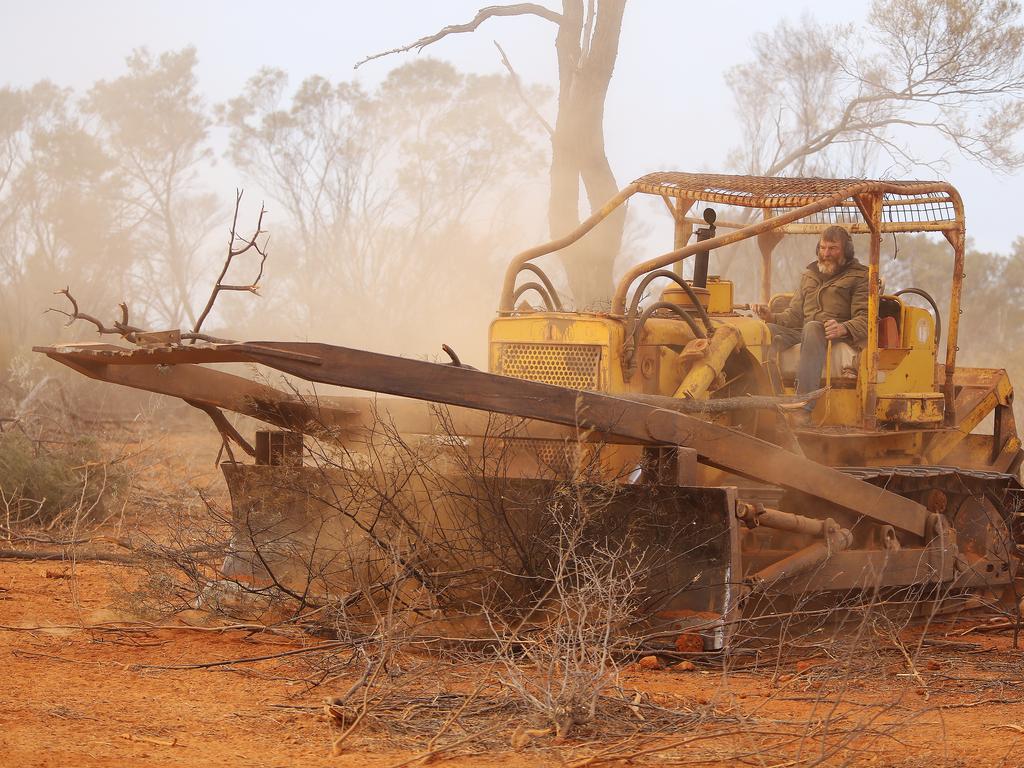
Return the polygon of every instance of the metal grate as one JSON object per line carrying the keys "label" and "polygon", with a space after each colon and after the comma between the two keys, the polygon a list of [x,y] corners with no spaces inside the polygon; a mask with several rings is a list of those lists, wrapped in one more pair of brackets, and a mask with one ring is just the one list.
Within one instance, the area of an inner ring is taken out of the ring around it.
{"label": "metal grate", "polygon": [[[909,196],[887,193],[883,195],[881,220],[883,224],[892,223],[952,222],[956,220],[956,212],[953,202],[947,197],[930,195],[924,196]],[[854,202],[844,202],[843,204],[812,214],[801,219],[801,223],[853,225],[864,223],[862,214]],[[777,208],[772,210],[774,215],[782,215],[792,208]]]}
{"label": "metal grate", "polygon": [[601,452],[603,447],[598,444],[586,444],[570,441],[527,438],[507,438],[506,443],[513,456],[532,462],[531,469],[541,475],[585,481],[600,482],[602,478]]}
{"label": "metal grate", "polygon": [[881,193],[882,197],[882,224],[893,225],[892,231],[903,231],[907,226],[930,225],[932,229],[949,229],[944,224],[960,221],[959,198],[954,188],[944,182],[928,181],[766,177],[664,172],[649,174],[634,182],[640,192],[697,201],[771,210],[774,216],[838,194],[846,196],[848,200],[800,220],[805,225],[842,224],[856,226],[863,223],[863,218],[853,199],[856,195]]}
{"label": "metal grate", "polygon": [[536,463],[537,467],[559,476],[570,476],[574,474],[581,461],[581,444],[554,440],[523,438],[508,438],[507,442],[509,449],[516,453],[527,457]]}
{"label": "metal grate", "polygon": [[506,343],[500,345],[497,374],[576,389],[596,391],[600,388],[601,345],[542,344],[521,343]]}
{"label": "metal grate", "polygon": [[948,197],[953,190],[948,184],[935,181],[848,179],[802,177],[768,177],[672,172],[660,172],[647,175],[636,180],[639,191],[749,207],[768,208],[796,207],[845,191],[868,192],[872,191],[901,196],[925,196]]}

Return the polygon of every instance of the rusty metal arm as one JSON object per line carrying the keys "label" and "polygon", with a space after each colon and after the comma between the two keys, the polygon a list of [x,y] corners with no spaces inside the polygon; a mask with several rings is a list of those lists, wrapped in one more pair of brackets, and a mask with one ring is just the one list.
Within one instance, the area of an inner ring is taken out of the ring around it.
{"label": "rusty metal arm", "polygon": [[[312,404],[294,394],[232,374],[198,365],[203,362],[237,362],[243,360],[239,356],[200,346],[153,352],[141,349],[131,350],[111,345],[70,345],[66,347],[37,347],[34,351],[43,352],[53,359],[92,379],[178,398],[209,414],[211,410],[225,409],[266,422],[282,429],[316,432],[316,427],[329,429],[345,426],[357,412],[353,407],[337,406],[329,401],[315,400]],[[161,361],[154,364],[155,355]]]}
{"label": "rusty metal arm", "polygon": [[[379,398],[372,396],[302,396],[225,372],[205,367],[190,361],[211,362],[210,350],[202,346],[161,351],[161,364],[152,364],[153,353],[147,350],[89,344],[85,350],[76,345],[34,348],[39,352],[89,378],[180,399],[198,409],[225,409],[259,420],[281,429],[299,431],[335,440],[364,435],[383,419],[390,421],[404,434],[429,435],[445,434],[450,425],[461,436],[480,437],[494,434],[497,428],[503,435],[529,439],[609,441],[612,436],[597,432],[581,436],[576,429],[542,421],[523,419],[512,425],[494,425],[487,414],[479,410],[452,406],[443,414],[449,425],[441,424],[431,403],[395,397]],[[686,403],[666,397],[640,396],[656,398],[663,407],[709,412],[697,403]],[[766,402],[751,402],[748,407],[776,407],[771,398],[760,398]],[[239,361],[238,357],[220,352],[218,362]],[[727,401],[708,401],[714,408],[731,406]],[[619,442],[634,443],[639,441],[619,438]]]}
{"label": "rusty metal arm", "polygon": [[737,506],[736,517],[749,528],[765,527],[796,534],[816,537],[821,539],[763,568],[748,579],[750,594],[755,594],[763,591],[780,580],[791,578],[821,565],[835,553],[848,550],[854,541],[851,531],[842,527],[831,518],[818,519],[751,504],[742,503]]}
{"label": "rusty metal arm", "polygon": [[750,594],[756,594],[766,590],[779,581],[797,576],[822,565],[835,553],[849,549],[854,540],[851,531],[840,526],[830,518],[823,522],[823,540],[815,542],[763,568],[749,578]]}
{"label": "rusty metal arm", "polygon": [[635,183],[626,186],[614,197],[599,210],[593,214],[568,234],[562,237],[524,251],[513,258],[505,273],[499,307],[499,313],[508,313],[514,311],[514,300],[515,282],[519,273],[527,263],[539,257],[567,247],[580,239],[621,205],[638,190]]}
{"label": "rusty metal arm", "polygon": [[541,420],[641,441],[694,448],[700,462],[753,479],[806,493],[854,513],[924,537],[927,512],[921,505],[737,431],[703,421],[692,416],[604,394],[571,389],[465,369],[324,344],[260,342],[256,344],[222,345],[222,349],[248,357],[252,361],[313,381],[450,404]]}
{"label": "rusty metal arm", "polygon": [[737,504],[736,517],[749,528],[765,527],[797,534],[820,537],[825,535],[827,531],[827,520],[814,518],[765,507],[759,504],[753,504],[741,502]]}
{"label": "rusty metal arm", "polygon": [[[586,432],[591,430],[640,442],[693,448],[702,463],[759,481],[806,493],[853,513],[924,537],[928,511],[917,503],[737,431],[678,412],[619,397],[507,377],[474,370],[312,342],[260,342],[214,345],[199,349],[171,348],[155,353],[145,350],[99,356],[114,358],[123,366],[151,361],[155,355],[164,364],[192,362],[191,352],[201,352],[202,362],[251,362],[319,383],[379,392],[560,424]],[[57,360],[60,353],[48,351]]]}

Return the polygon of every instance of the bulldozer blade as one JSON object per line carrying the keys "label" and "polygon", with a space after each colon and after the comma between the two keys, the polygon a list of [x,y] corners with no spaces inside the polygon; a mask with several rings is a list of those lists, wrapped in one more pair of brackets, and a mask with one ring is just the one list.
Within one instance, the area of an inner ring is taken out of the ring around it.
{"label": "bulldozer blade", "polygon": [[382,585],[385,593],[397,590],[406,604],[428,606],[444,618],[529,615],[541,622],[553,590],[610,591],[608,596],[633,606],[632,617],[643,617],[648,630],[697,636],[707,651],[725,648],[737,605],[740,566],[734,489],[653,485],[611,487],[544,479],[514,479],[452,478],[445,484],[412,483],[393,491],[393,514],[382,512],[375,478],[365,472],[307,467],[258,466],[225,463],[223,468],[233,503],[233,539],[222,571],[231,578],[315,598],[369,595]]}

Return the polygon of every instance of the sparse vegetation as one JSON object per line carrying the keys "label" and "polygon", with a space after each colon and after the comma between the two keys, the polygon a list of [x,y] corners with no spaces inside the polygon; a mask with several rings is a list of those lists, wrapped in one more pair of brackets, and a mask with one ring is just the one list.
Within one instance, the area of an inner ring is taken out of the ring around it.
{"label": "sparse vegetation", "polygon": [[124,485],[124,473],[119,466],[108,461],[95,438],[86,436],[56,440],[34,440],[18,430],[12,428],[0,434],[0,513],[8,536],[15,527],[40,526],[50,529],[75,518],[94,521],[102,517],[110,500],[115,498]]}

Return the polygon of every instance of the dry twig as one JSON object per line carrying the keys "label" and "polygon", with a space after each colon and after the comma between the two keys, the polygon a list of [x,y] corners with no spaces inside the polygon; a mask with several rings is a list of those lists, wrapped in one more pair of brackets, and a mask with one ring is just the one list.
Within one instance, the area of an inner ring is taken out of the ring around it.
{"label": "dry twig", "polygon": [[[248,239],[241,239],[237,233],[237,224],[241,200],[244,193],[240,189],[236,191],[234,214],[230,231],[226,258],[206,304],[199,316],[190,334],[184,334],[182,338],[187,338],[191,340],[202,339],[200,328],[212,309],[219,294],[223,291],[242,291],[259,295],[259,282],[262,277],[267,254],[267,241],[259,245],[259,238],[266,233],[262,228],[263,219],[265,214],[265,207],[261,205],[255,231]],[[260,257],[258,274],[251,283],[242,285],[225,284],[224,280],[234,258],[250,251],[254,250]]]}
{"label": "dry twig", "polygon": [[536,3],[519,3],[506,6],[489,6],[481,9],[471,21],[465,24],[449,25],[432,35],[426,36],[404,46],[368,56],[356,63],[353,68],[357,69],[367,62],[393,54],[407,52],[415,49],[419,51],[451,34],[466,33],[474,31],[486,20],[493,17],[527,15],[537,16],[560,25],[563,19],[562,15]]}

